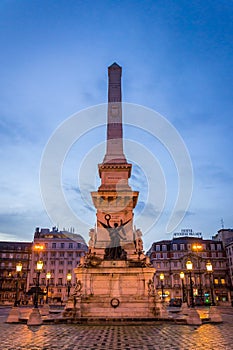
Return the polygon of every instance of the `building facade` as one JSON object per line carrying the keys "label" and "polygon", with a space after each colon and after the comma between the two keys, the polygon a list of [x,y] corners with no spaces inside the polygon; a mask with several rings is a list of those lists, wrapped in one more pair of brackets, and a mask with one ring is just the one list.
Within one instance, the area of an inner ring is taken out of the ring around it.
{"label": "building facade", "polygon": [[229,274],[230,286],[231,294],[232,306],[233,304],[233,229],[227,229],[223,228],[218,231],[218,233],[212,238],[216,241],[222,241],[226,251],[227,261]]}
{"label": "building facade", "polygon": [[84,256],[88,249],[84,239],[81,235],[65,231],[58,231],[55,227],[51,230],[43,228],[42,229],[36,228],[32,249],[31,264],[30,272],[28,278],[27,290],[30,291],[36,284],[36,280],[38,275],[37,266],[37,261],[42,261],[43,267],[40,273],[39,278],[40,287],[44,293],[40,298],[40,302],[46,302],[46,293],[49,302],[62,302],[67,300],[68,294],[72,293],[72,291],[76,283],[76,279],[73,270],[79,263],[81,257]]}
{"label": "building facade", "polygon": [[[27,277],[30,269],[30,265],[32,248],[32,243],[28,242],[6,242],[2,241],[4,242],[0,242],[0,304],[14,303],[16,299],[21,301],[23,303],[27,301],[26,293],[27,289]],[[21,266],[21,271],[17,273],[16,268],[19,263]],[[17,295],[15,294],[17,289]]]}
{"label": "building facade", "polygon": [[[156,270],[154,282],[159,294],[167,301],[173,298],[179,298],[186,299],[190,304],[191,288],[191,283],[195,303],[200,304],[213,302],[219,304],[225,304],[230,303],[231,299],[230,292],[230,281],[228,267],[228,262],[225,249],[222,241],[207,240],[202,238],[201,233],[194,233],[191,229],[187,229],[175,234],[172,240],[166,240],[154,242],[148,253],[151,261]],[[187,262],[192,262],[192,270],[187,270]],[[212,266],[212,272],[207,270],[207,264]]]}

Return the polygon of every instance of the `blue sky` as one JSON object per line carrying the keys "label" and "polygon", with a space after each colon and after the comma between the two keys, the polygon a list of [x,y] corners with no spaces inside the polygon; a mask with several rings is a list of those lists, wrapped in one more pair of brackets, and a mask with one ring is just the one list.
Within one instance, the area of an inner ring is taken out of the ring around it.
{"label": "blue sky", "polygon": [[[0,103],[1,165],[0,240],[32,240],[35,227],[50,227],[58,223],[51,223],[44,208],[40,194],[39,174],[42,154],[51,135],[58,126],[70,116],[82,110],[107,101],[107,67],[115,61],[123,67],[123,101],[145,106],[158,112],[170,121],[184,140],[192,160],[194,179],[193,193],[190,206],[184,219],[177,229],[188,228],[203,232],[204,237],[209,238],[221,227],[221,217],[226,228],[232,227],[233,166],[232,162],[233,100],[233,71],[232,67],[233,51],[233,0],[211,1],[155,1],[46,1],[2,0],[0,4],[0,77]],[[77,143],[64,164],[63,186],[69,203],[74,209],[86,208],[87,222],[90,227],[94,225],[95,215],[89,204],[83,206],[77,186],[77,163],[82,161],[78,154],[86,148],[87,154],[93,146],[89,137],[81,145]],[[168,215],[174,205],[175,195],[173,191],[177,184],[174,167],[170,165],[163,148],[145,134],[144,145],[157,156],[165,174],[168,192],[164,214]],[[145,238],[146,249],[155,240],[172,237],[164,229],[164,224],[158,223]],[[146,188],[142,169],[137,168],[132,183],[141,188],[141,207],[146,199]],[[100,128],[95,136],[100,143],[105,137],[105,128]],[[89,234],[81,227],[74,228],[86,238]],[[96,156],[96,169],[103,156],[100,151]],[[127,130],[134,141],[141,136]],[[154,215],[154,209],[147,212],[147,216]],[[62,218],[58,225],[63,228]],[[124,135],[128,136],[126,127]],[[134,161],[132,153],[130,161]]]}

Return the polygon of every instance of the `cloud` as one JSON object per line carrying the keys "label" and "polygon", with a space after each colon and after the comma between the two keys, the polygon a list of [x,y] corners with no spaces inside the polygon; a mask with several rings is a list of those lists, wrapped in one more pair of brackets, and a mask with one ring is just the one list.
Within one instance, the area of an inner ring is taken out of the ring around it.
{"label": "cloud", "polygon": [[0,240],[3,241],[14,241],[18,240],[18,236],[14,234],[0,232]]}

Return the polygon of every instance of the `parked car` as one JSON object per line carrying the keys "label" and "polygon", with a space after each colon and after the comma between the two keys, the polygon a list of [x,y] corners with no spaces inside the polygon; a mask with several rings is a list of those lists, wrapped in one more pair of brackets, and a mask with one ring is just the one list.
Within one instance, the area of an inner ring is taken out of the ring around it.
{"label": "parked car", "polygon": [[172,307],[181,307],[182,305],[182,299],[180,298],[171,298],[169,302],[169,306]]}

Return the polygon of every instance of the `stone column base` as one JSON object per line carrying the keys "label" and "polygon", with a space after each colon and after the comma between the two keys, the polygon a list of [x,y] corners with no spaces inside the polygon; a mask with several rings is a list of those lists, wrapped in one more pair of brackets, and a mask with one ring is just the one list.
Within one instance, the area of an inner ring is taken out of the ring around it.
{"label": "stone column base", "polygon": [[190,308],[188,311],[187,322],[188,325],[201,325],[202,323],[202,322],[198,313],[196,309],[194,308]]}
{"label": "stone column base", "polygon": [[42,324],[43,322],[38,308],[33,308],[28,320],[27,323],[28,326],[37,326]]}
{"label": "stone column base", "polygon": [[20,316],[20,314],[21,316],[20,311],[18,307],[12,307],[12,308],[9,314],[6,322],[9,323],[18,323],[19,321]]}
{"label": "stone column base", "polygon": [[209,313],[209,317],[211,322],[215,323],[219,323],[223,322],[222,317],[217,307],[215,306],[210,306]]}
{"label": "stone column base", "polygon": [[40,311],[40,314],[44,316],[50,315],[49,314],[49,305],[48,304],[44,304]]}

